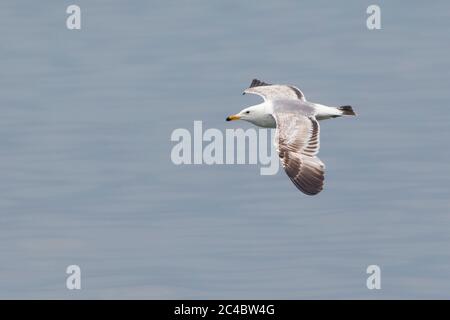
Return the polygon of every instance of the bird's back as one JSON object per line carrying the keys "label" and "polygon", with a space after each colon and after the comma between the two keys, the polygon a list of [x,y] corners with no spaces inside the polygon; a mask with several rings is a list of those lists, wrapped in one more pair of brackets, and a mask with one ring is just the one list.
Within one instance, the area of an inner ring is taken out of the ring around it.
{"label": "bird's back", "polygon": [[294,115],[296,114],[309,117],[316,115],[316,110],[313,104],[307,101],[300,100],[284,99],[281,99],[272,101],[273,113],[291,113]]}

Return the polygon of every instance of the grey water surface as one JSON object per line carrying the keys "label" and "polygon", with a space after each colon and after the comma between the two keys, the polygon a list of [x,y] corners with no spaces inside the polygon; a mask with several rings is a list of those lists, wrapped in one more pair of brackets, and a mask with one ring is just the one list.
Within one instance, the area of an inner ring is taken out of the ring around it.
{"label": "grey water surface", "polygon": [[[445,1],[426,2],[380,1],[382,30],[366,29],[367,8],[373,1],[264,1],[75,1],[81,8],[81,30],[66,29],[66,9],[73,1],[17,1],[0,3],[0,281],[0,298],[119,298],[158,299],[283,298],[287,299],[334,298],[450,298],[450,90],[450,4]],[[225,117],[262,100],[258,97],[240,95],[254,77],[265,81],[298,85],[309,100],[329,105],[352,104],[359,117],[322,121],[320,158],[327,164],[326,189],[315,198],[300,194],[281,169],[277,175],[260,176],[258,165],[173,165],[170,155],[175,143],[169,140],[174,129],[185,128],[192,132],[194,119],[203,121],[204,129],[251,128],[244,122],[225,123]],[[66,289],[66,267],[73,264],[81,267],[82,290]],[[381,290],[366,289],[366,267],[375,264],[381,267]]]}

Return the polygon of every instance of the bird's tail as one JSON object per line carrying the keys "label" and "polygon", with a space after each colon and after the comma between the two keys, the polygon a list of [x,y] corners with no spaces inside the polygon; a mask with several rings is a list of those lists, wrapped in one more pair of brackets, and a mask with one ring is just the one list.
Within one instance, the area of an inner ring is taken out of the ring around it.
{"label": "bird's tail", "polygon": [[336,108],[342,112],[342,115],[347,115],[356,116],[356,114],[353,110],[352,106],[348,105],[344,105],[346,106],[341,106]]}

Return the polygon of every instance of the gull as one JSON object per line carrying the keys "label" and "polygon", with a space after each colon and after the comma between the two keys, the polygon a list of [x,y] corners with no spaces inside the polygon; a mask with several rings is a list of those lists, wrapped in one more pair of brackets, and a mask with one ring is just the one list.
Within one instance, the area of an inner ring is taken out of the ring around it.
{"label": "gull", "polygon": [[308,195],[316,195],[323,189],[325,164],[317,157],[320,146],[320,127],[317,121],[344,116],[356,116],[351,106],[332,107],[307,101],[302,91],[297,87],[290,85],[269,84],[254,78],[250,86],[243,93],[255,94],[261,96],[265,102],[244,109],[238,113],[227,117],[226,121],[241,120],[247,121],[257,126],[267,128],[276,128],[274,143],[283,167],[289,178],[299,190]]}

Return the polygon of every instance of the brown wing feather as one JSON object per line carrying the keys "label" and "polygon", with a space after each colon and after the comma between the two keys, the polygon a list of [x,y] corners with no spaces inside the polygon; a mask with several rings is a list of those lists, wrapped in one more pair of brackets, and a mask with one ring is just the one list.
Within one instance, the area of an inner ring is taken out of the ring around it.
{"label": "brown wing feather", "polygon": [[314,195],[318,193],[323,189],[324,179],[324,166],[320,159],[316,157],[320,147],[320,128],[316,119],[312,117],[300,116],[289,113],[279,113],[275,115],[277,123],[277,133],[275,139],[276,146],[283,166],[290,179],[299,190],[308,195]]}

